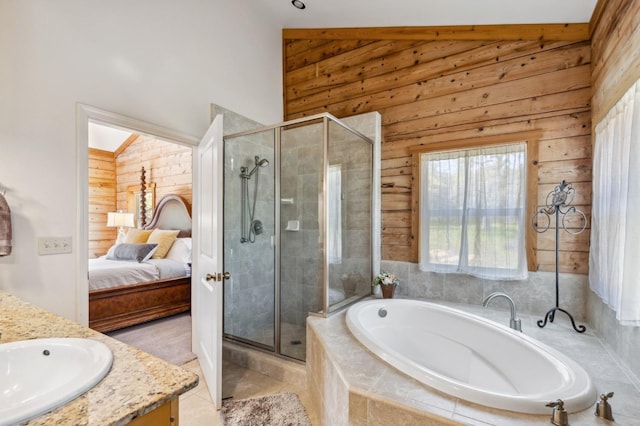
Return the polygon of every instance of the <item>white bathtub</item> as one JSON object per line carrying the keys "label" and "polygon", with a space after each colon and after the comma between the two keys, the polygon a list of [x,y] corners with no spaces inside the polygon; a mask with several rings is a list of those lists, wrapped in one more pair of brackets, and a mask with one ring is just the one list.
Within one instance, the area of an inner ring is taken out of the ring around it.
{"label": "white bathtub", "polygon": [[346,318],[349,329],[364,346],[394,367],[427,385],[450,395],[485,406],[532,414],[551,414],[551,409],[545,403],[561,399],[565,402],[565,409],[570,412],[582,411],[595,403],[597,394],[594,385],[584,369],[568,357],[540,342],[521,333],[486,319],[451,308],[423,301],[398,299],[379,299],[357,303],[348,310]]}

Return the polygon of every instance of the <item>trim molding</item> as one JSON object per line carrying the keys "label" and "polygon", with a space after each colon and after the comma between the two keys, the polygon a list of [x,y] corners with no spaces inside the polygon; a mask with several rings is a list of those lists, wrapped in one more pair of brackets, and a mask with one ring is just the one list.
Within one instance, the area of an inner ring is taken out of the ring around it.
{"label": "trim molding", "polygon": [[154,124],[80,103],[76,103],[76,126],[77,184],[77,239],[75,251],[77,271],[76,280],[76,316],[75,320],[84,326],[88,326],[89,321],[88,254],[88,135],[88,125],[89,121],[95,122],[109,126],[132,131],[138,134],[150,135],[158,139],[169,142],[178,143],[195,149],[199,141],[196,137]]}
{"label": "trim molding", "polygon": [[[294,39],[317,39],[338,40],[342,39],[403,40],[533,40],[537,39],[548,40],[582,41],[590,39],[590,23],[573,23],[571,24],[534,24],[512,25],[486,25],[452,26],[410,27],[380,27],[360,28],[282,29],[283,40]],[[600,0],[601,3],[607,0]]]}

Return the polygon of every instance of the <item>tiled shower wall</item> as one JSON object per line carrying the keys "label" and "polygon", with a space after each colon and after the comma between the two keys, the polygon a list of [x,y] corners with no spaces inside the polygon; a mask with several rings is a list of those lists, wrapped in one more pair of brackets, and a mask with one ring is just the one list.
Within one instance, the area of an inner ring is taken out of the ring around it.
{"label": "tiled shower wall", "polygon": [[[499,281],[487,280],[461,274],[446,274],[420,271],[416,263],[382,260],[380,270],[386,270],[398,275],[401,282],[395,293],[401,297],[420,298],[472,304],[482,304],[484,298],[494,292],[505,292],[514,299],[518,311],[539,315],[542,320],[547,311],[555,306],[555,272],[530,272],[528,279],[519,281]],[[585,321],[587,317],[587,304],[588,276],[575,274],[559,274],[559,306],[570,312],[576,321]],[[494,299],[490,305],[497,307],[509,307],[504,299]],[[556,316],[557,320],[564,320],[568,317],[559,311]]]}

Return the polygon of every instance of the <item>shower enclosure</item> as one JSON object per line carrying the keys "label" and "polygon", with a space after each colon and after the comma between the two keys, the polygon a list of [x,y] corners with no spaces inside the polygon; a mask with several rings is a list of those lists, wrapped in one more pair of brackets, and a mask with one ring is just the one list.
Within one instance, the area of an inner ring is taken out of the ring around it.
{"label": "shower enclosure", "polygon": [[329,114],[323,114],[224,137],[224,265],[231,275],[224,288],[224,332],[226,337],[299,360],[305,360],[307,315],[326,315],[370,294],[373,265],[372,247],[373,229],[372,209],[374,148],[371,140]]}

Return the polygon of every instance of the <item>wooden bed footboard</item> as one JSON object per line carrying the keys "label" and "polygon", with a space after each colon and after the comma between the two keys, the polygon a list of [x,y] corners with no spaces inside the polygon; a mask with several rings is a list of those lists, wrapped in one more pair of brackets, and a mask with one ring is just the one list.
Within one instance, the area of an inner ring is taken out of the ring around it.
{"label": "wooden bed footboard", "polygon": [[107,332],[161,318],[190,310],[191,306],[191,277],[130,285],[107,289],[94,290],[89,292],[89,327],[100,332]]}

